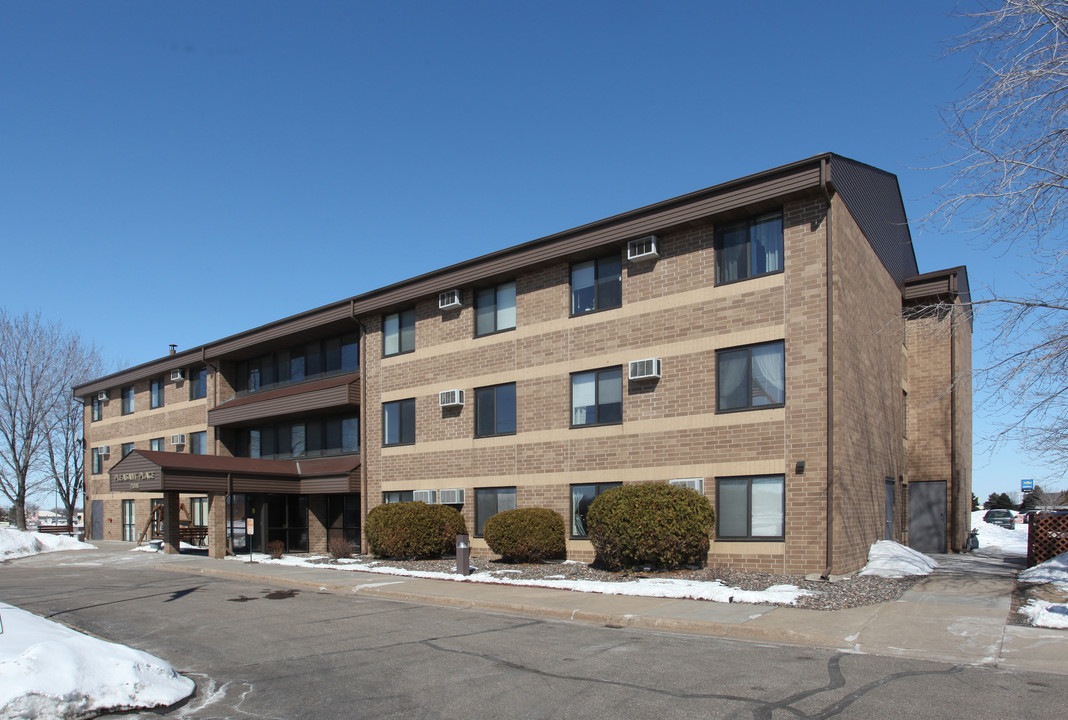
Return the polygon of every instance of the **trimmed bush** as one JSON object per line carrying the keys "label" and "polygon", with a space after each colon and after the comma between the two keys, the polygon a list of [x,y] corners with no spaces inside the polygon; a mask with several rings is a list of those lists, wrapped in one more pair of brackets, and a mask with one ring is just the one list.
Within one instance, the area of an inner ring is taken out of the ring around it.
{"label": "trimmed bush", "polygon": [[365,528],[369,551],[375,556],[386,558],[427,559],[437,558],[454,552],[456,535],[467,534],[466,523],[457,509],[446,505],[428,505],[422,502],[406,502],[378,505],[368,513]]}
{"label": "trimmed bush", "polygon": [[484,528],[484,538],[491,550],[508,562],[540,562],[547,559],[563,557],[566,553],[564,519],[557,512],[544,508],[524,508],[500,512],[487,519]]}
{"label": "trimmed bush", "polygon": [[601,564],[609,569],[633,568],[640,565],[650,565],[659,569],[670,569],[688,565],[702,565],[706,562],[715,518],[715,513],[707,498],[691,489],[660,483],[646,483],[612,488],[602,493],[591,503],[586,517],[588,534]]}
{"label": "trimmed bush", "polygon": [[269,541],[267,547],[269,556],[273,559],[280,559],[284,553],[284,543],[279,540]]}
{"label": "trimmed bush", "polygon": [[354,553],[354,543],[343,537],[333,537],[328,544],[328,550],[331,556],[336,559],[345,559],[352,558]]}

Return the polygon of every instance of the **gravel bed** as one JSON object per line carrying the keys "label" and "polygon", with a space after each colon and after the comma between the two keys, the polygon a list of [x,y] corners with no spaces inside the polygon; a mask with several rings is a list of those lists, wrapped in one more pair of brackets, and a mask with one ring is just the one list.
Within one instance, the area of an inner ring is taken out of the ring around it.
{"label": "gravel bed", "polygon": [[[550,562],[538,564],[510,564],[499,561],[475,558],[471,560],[472,572],[484,572],[507,578],[530,580],[546,579],[626,582],[641,578],[676,579],[690,581],[719,581],[724,585],[750,591],[762,591],[777,585],[793,585],[817,594],[799,597],[791,607],[821,610],[837,610],[886,602],[896,600],[923,577],[917,576],[896,579],[873,576],[852,576],[833,582],[806,580],[804,576],[741,571],[718,567],[664,571],[610,572],[580,562]],[[457,566],[454,559],[416,561],[394,560],[383,561],[363,555],[359,560],[364,563],[401,568],[413,571],[454,573]],[[326,564],[335,563],[331,558],[318,561]]]}

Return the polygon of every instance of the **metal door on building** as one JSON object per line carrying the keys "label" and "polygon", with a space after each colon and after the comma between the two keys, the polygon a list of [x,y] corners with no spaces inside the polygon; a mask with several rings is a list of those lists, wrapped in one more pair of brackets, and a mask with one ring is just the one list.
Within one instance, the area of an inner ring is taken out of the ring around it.
{"label": "metal door on building", "polygon": [[946,522],[947,500],[947,483],[943,481],[934,482],[914,482],[909,484],[909,546],[915,550],[926,553],[947,553],[947,527]]}
{"label": "metal door on building", "polygon": [[894,541],[895,493],[895,486],[893,478],[886,478],[885,483],[885,526],[884,539]]}
{"label": "metal door on building", "polygon": [[91,539],[96,540],[103,540],[103,500],[91,500]]}

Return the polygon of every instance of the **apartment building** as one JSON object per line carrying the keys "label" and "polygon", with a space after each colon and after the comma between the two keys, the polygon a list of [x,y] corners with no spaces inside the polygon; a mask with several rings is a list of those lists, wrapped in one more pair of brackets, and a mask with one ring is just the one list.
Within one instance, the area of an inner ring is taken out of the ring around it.
{"label": "apartment building", "polygon": [[513,507],[550,507],[567,519],[569,558],[592,560],[584,511],[599,492],[620,483],[669,482],[706,494],[718,513],[708,561],[740,568],[778,572],[849,572],[863,565],[869,545],[886,537],[932,552],[963,547],[971,498],[970,296],[964,267],[919,274],[896,177],[839,155],[825,153],[483,256],[110,375],[74,388],[86,405],[87,495],[92,537],[131,538],[158,503],[169,548],[177,549],[179,527],[206,527],[212,556],[281,540],[290,551],[321,552],[336,534],[359,542],[363,517],[379,503],[417,500],[454,505],[466,516],[474,553],[490,554],[480,533],[488,516]]}

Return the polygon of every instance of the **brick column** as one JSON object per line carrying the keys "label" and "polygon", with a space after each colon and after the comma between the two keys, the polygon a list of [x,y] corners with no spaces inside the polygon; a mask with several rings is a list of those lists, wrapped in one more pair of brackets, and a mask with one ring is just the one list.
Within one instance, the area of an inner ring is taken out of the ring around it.
{"label": "brick column", "polygon": [[180,549],[179,523],[180,505],[179,492],[169,491],[164,493],[164,551],[168,554],[178,554]]}
{"label": "brick column", "polygon": [[207,541],[209,558],[223,559],[226,555],[226,523],[227,519],[226,504],[226,495],[222,493],[208,493],[208,515],[207,520],[208,528]]}
{"label": "brick column", "polygon": [[326,501],[326,497],[322,495],[310,495],[308,499],[308,532],[309,542],[308,549],[310,553],[327,553]]}

